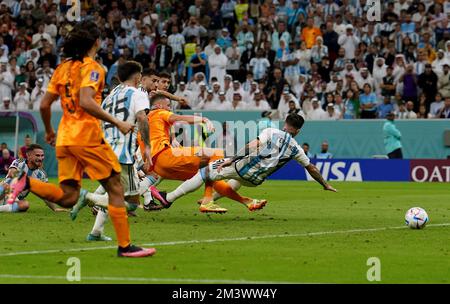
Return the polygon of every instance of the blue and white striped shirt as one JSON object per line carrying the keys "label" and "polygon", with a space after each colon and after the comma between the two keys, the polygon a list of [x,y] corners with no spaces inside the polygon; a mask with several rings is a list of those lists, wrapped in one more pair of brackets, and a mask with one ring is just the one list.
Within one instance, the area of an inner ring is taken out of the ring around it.
{"label": "blue and white striped shirt", "polygon": [[[149,108],[149,102],[148,95],[139,89],[129,86],[121,84],[116,87],[105,99],[102,104],[102,108],[113,116],[122,121],[125,121],[134,124],[136,121],[136,116],[138,112],[145,110]],[[137,129],[125,135],[121,133],[119,129],[116,126],[109,123],[103,122],[103,129],[106,141],[110,144],[120,163],[123,164],[133,164],[135,160],[133,156],[136,149]]]}

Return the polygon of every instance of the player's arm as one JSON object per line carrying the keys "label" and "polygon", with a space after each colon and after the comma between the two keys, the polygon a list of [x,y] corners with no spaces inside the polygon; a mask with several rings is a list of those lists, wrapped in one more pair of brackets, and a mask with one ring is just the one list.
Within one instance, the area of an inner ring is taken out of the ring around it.
{"label": "player's arm", "polygon": [[136,118],[138,126],[139,131],[142,139],[144,143],[145,149],[143,157],[144,162],[145,162],[144,166],[144,170],[145,172],[149,170],[152,164],[151,155],[150,133],[150,129],[147,116],[145,110],[141,110],[136,113]]}
{"label": "player's arm", "polygon": [[122,121],[114,117],[101,108],[101,106],[95,101],[96,92],[93,87],[87,86],[89,87],[82,87],[80,90],[80,107],[84,110],[89,114],[103,121],[108,122],[114,125],[124,134],[129,133],[134,127],[133,125],[127,122]]}
{"label": "player's arm", "polygon": [[305,167],[305,168],[308,172],[314,179],[315,180],[324,187],[324,190],[332,191],[333,192],[337,192],[337,190],[327,183],[316,166],[314,164],[310,163],[310,164]]}
{"label": "player's arm", "polygon": [[212,123],[208,118],[199,116],[189,115],[182,115],[172,114],[168,119],[170,124],[172,124],[176,122],[184,122],[191,125],[195,124],[202,123],[206,124],[206,129],[207,127],[208,132],[214,131],[214,128]]}
{"label": "player's arm", "polygon": [[66,209],[62,208],[58,205],[49,201],[45,200],[44,201],[44,202],[47,206],[48,207],[54,212],[69,212],[69,209]]}
{"label": "player's arm", "polygon": [[40,113],[45,127],[46,137],[46,142],[51,145],[54,146],[56,141],[56,135],[54,130],[51,124],[51,107],[54,102],[58,99],[59,95],[56,94],[51,92],[47,91],[44,95],[41,101],[40,108]]}
{"label": "player's arm", "polygon": [[229,166],[238,160],[246,156],[251,154],[254,151],[258,150],[260,145],[260,139],[256,139],[246,144],[237,154],[237,155],[232,158],[228,159],[218,166],[217,171],[220,172],[224,167],[228,167]]}
{"label": "player's arm", "polygon": [[154,93],[156,94],[160,94],[172,100],[176,101],[181,104],[189,103],[188,102],[186,99],[186,98],[174,95],[166,91],[160,90],[158,90]]}

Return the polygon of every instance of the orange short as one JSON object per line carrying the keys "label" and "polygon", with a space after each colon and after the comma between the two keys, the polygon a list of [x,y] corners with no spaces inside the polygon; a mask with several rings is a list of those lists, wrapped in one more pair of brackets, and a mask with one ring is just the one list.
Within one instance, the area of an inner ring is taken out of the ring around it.
{"label": "orange short", "polygon": [[102,180],[111,176],[112,171],[119,173],[121,172],[121,167],[116,156],[111,147],[108,144],[104,143],[100,145],[88,147],[82,146],[56,146],[56,155],[58,162],[58,170],[59,182],[70,180],[74,180],[80,183],[84,172],[93,180]]}
{"label": "orange short", "polygon": [[202,153],[209,156],[209,162],[211,162],[224,157],[223,150],[198,147],[185,147],[175,148],[169,147],[158,154],[153,160],[153,170],[164,179],[179,180],[184,181],[193,177],[197,173],[200,168],[201,158]]}

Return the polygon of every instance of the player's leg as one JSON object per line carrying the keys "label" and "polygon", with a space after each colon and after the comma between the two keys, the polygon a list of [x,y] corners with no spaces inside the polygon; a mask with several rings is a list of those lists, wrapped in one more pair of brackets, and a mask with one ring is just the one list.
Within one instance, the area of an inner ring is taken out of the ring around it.
{"label": "player's leg", "polygon": [[124,192],[120,177],[121,167],[115,155],[110,146],[105,144],[95,147],[85,147],[77,148],[75,152],[79,155],[83,162],[84,169],[91,179],[98,180],[104,188],[108,194],[108,212],[115,230],[119,247],[118,248],[118,257],[140,257],[151,256],[157,251],[153,248],[145,249],[132,245],[130,239],[130,233],[127,212],[125,205]]}
{"label": "player's leg", "polygon": [[[235,191],[237,192],[242,186],[242,185],[239,181],[232,179],[227,182],[230,187]],[[214,192],[213,196],[213,200],[216,201],[222,198],[223,196],[217,192]],[[202,200],[199,200],[199,204],[200,202]]]}
{"label": "player's leg", "polygon": [[99,208],[97,212],[97,213],[94,225],[91,231],[88,235],[86,239],[88,241],[110,241],[113,239],[103,234],[105,233],[104,232],[104,226],[108,219],[108,212],[107,210],[103,208]]}

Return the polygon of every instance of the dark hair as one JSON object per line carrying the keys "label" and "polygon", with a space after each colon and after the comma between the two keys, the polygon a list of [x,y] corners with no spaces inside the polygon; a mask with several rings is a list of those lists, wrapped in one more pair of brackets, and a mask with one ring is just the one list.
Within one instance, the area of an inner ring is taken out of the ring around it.
{"label": "dark hair", "polygon": [[169,73],[165,72],[160,72],[159,74],[158,72],[158,77],[167,79],[171,79],[171,75]]}
{"label": "dark hair", "polygon": [[145,68],[142,72],[142,75],[145,76],[149,77],[152,76],[156,76],[157,74],[157,72],[153,69],[149,68]]}
{"label": "dark hair", "polygon": [[82,61],[85,56],[87,55],[88,51],[92,48],[96,41],[100,36],[100,32],[97,24],[91,21],[83,21],[76,24],[72,30],[67,35],[64,42],[63,47],[63,51],[64,57],[69,58],[75,61]]}
{"label": "dark hair", "polygon": [[304,123],[305,122],[303,117],[297,114],[296,114],[293,113],[288,115],[285,121],[288,125],[295,128],[296,129],[301,129]]}
{"label": "dark hair", "polygon": [[27,153],[31,152],[37,149],[44,150],[42,146],[38,144],[32,144],[27,148],[26,153]]}
{"label": "dark hair", "polygon": [[309,144],[305,142],[304,144],[303,142],[303,146],[311,147],[310,146]]}
{"label": "dark hair", "polygon": [[132,76],[138,73],[142,73],[142,69],[143,69],[141,64],[135,61],[128,61],[118,66],[118,70],[117,71],[119,79],[122,82],[129,80]]}

